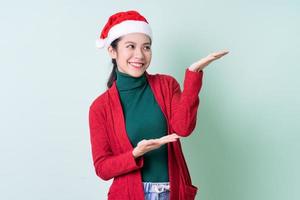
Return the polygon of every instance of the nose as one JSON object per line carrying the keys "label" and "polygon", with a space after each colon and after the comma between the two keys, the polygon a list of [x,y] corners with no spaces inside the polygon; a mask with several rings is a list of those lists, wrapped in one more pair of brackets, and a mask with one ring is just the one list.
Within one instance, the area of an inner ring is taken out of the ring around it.
{"label": "nose", "polygon": [[134,52],[134,57],[137,58],[142,59],[144,56],[143,52],[140,48],[136,48]]}

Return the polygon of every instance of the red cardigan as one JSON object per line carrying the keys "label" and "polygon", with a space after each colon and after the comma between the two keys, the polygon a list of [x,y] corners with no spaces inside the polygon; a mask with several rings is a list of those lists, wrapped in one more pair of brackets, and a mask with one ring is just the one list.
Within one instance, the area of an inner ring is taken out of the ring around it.
{"label": "red cardigan", "polygon": [[[104,180],[108,180],[114,178],[108,193],[108,200],[144,200],[144,192],[142,183],[141,170],[144,161],[142,156],[134,160],[132,153],[133,147],[131,144],[126,132],[124,117],[118,91],[116,85],[116,80],[113,85],[93,101],[89,109],[89,121],[91,148],[94,166],[97,176]],[[199,103],[199,94],[202,84],[203,71],[197,72],[190,71],[187,67],[185,74],[183,91],[181,91],[180,86],[174,77],[164,74],[150,74],[146,71],[146,77],[155,97],[167,120],[168,130],[168,134],[175,133],[183,137],[189,136],[195,128],[197,116],[197,111]],[[192,184],[189,172],[181,147],[180,139],[175,142],[168,143],[168,163],[170,187],[170,200],[193,200],[197,192],[198,188]]]}

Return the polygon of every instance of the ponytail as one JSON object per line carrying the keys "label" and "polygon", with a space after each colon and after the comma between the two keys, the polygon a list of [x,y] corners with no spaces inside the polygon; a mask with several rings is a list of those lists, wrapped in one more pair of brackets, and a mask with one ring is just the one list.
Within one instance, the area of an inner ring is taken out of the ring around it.
{"label": "ponytail", "polygon": [[[113,68],[110,74],[109,78],[107,82],[107,87],[110,88],[113,84],[113,83],[116,79],[117,75],[116,74],[117,64],[116,59],[112,59]],[[117,46],[120,39],[121,39],[120,37],[118,38],[111,43],[112,48],[116,50],[117,50]]]}
{"label": "ponytail", "polygon": [[116,80],[116,71],[115,71],[117,67],[117,64],[115,59],[112,59],[113,68],[111,72],[107,83],[107,87],[110,88],[115,80]]}

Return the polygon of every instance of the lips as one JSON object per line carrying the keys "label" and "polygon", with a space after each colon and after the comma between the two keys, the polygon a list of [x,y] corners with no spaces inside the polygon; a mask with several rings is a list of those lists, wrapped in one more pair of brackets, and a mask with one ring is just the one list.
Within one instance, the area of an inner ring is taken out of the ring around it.
{"label": "lips", "polygon": [[130,65],[135,68],[138,69],[142,68],[144,65],[144,63],[136,62],[129,62]]}

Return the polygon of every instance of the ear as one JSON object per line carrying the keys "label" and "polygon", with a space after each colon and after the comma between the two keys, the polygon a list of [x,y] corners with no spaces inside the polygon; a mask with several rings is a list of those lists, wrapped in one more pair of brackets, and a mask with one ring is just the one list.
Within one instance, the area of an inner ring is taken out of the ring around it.
{"label": "ear", "polygon": [[107,49],[109,54],[112,59],[116,59],[117,55],[117,53],[114,48],[110,45]]}

